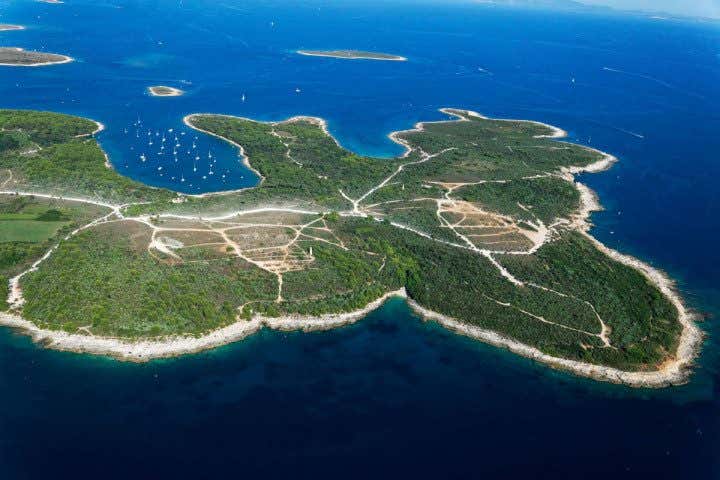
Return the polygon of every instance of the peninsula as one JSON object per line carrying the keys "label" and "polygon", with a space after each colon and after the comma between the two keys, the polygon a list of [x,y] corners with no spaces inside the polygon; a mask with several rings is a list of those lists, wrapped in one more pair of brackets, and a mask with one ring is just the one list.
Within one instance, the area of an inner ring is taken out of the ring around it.
{"label": "peninsula", "polygon": [[185,93],[183,90],[167,86],[152,86],[148,87],[148,91],[152,96],[169,97],[181,96]]}
{"label": "peninsula", "polygon": [[407,150],[395,159],[370,158],[345,150],[328,132],[324,120],[312,117],[296,117],[273,123],[213,114],[189,115],[184,121],[194,129],[229,141],[262,179],[255,188],[194,196],[146,186],[104,167],[104,153],[92,136],[99,124],[86,119],[44,112],[0,110],[0,227],[0,276],[7,289],[7,302],[0,323],[22,329],[45,347],[109,355],[125,360],[137,361],[194,352],[241,339],[263,328],[306,330],[328,329],[359,320],[390,296],[402,296],[419,315],[457,332],[577,374],[628,385],[657,387],[685,382],[702,337],[669,278],[640,261],[609,249],[589,235],[589,213],[600,208],[593,193],[573,176],[609,168],[616,158],[593,149],[561,141],[563,130],[529,121],[488,119],[468,110],[444,109],[450,120],[424,123],[390,136]]}
{"label": "peninsula", "polygon": [[11,47],[0,47],[0,66],[9,66],[32,67],[67,63],[74,60],[70,57],[57,54],[31,51],[27,51],[21,48]]}
{"label": "peninsula", "polygon": [[400,56],[385,53],[354,50],[298,50],[297,53],[301,55],[324,57],[329,57],[343,59],[359,59],[370,60],[393,61],[406,61],[407,58]]}

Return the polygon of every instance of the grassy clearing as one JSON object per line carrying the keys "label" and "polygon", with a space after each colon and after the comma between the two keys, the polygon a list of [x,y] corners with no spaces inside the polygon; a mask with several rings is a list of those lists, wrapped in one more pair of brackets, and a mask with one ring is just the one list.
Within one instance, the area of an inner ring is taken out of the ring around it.
{"label": "grassy clearing", "polygon": [[[585,166],[600,159],[599,152],[537,136],[550,134],[548,126],[480,119],[462,114],[465,121],[427,124],[423,131],[398,134],[412,149],[407,157],[387,160],[358,156],[341,148],[312,119],[270,124],[213,115],[192,116],[193,125],[242,145],[252,165],[266,178],[260,186],[233,194],[188,199],[184,203],[170,204],[166,193],[123,181],[107,170],[95,171],[99,147],[92,141],[69,138],[67,132],[89,127],[79,121],[60,129],[55,123],[33,130],[28,124],[0,137],[0,167],[11,164],[12,154],[34,143],[46,146],[16,171],[23,178],[96,191],[111,198],[147,198],[155,203],[130,207],[126,213],[194,212],[204,216],[255,207],[284,206],[322,212],[350,210],[353,206],[365,218],[341,216],[337,213],[291,214],[265,211],[218,221],[154,219],[152,224],[161,228],[151,241],[152,229],[136,220],[98,226],[61,243],[55,253],[22,281],[27,302],[23,314],[43,327],[133,338],[175,334],[199,335],[233,322],[236,316],[337,313],[358,309],[388,291],[404,287],[420,305],[537,348],[550,355],[631,370],[651,370],[673,355],[680,331],[677,310],[642,274],[607,257],[582,235],[554,221],[572,216],[580,206],[576,187],[560,175],[565,167]],[[55,212],[42,203],[16,198],[0,204],[0,226],[17,225],[15,234],[25,239],[56,238],[84,216],[67,203]],[[6,276],[39,255],[33,245],[49,246],[50,239],[38,243],[0,243],[0,263]],[[23,116],[0,111],[0,126],[10,118]],[[503,276],[497,264],[506,268],[516,283]],[[558,225],[549,233],[545,229],[551,222]]]}
{"label": "grassy clearing", "polygon": [[19,219],[7,220],[0,215],[0,243],[13,242],[29,242],[33,243],[46,241],[54,237],[58,231],[63,227],[70,224],[71,222],[27,220]]}
{"label": "grassy clearing", "polygon": [[73,229],[107,213],[107,209],[85,204],[10,195],[0,195],[0,294],[3,299],[0,303],[0,310],[6,309],[8,279],[21,272],[50,248],[53,243]]}

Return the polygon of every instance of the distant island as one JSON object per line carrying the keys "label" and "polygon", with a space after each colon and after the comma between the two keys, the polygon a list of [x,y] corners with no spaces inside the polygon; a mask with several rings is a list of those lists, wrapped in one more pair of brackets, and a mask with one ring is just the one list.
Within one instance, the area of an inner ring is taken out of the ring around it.
{"label": "distant island", "polygon": [[0,31],[1,31],[21,30],[25,29],[25,27],[20,25],[4,24],[0,24]]}
{"label": "distant island", "polygon": [[361,59],[370,60],[393,61],[406,61],[407,58],[400,56],[385,53],[354,50],[298,50],[297,53],[301,55],[324,57],[329,57],[343,59]]}
{"label": "distant island", "polygon": [[0,47],[0,66],[12,66],[33,67],[67,63],[73,61],[72,58],[64,55],[33,51],[27,51],[21,48],[11,47]]}
{"label": "distant island", "polygon": [[560,140],[566,132],[539,122],[490,119],[468,110],[444,109],[450,120],[417,124],[413,129],[391,133],[391,139],[406,148],[403,156],[381,160],[347,151],[328,133],[325,121],[315,117],[296,117],[271,123],[211,113],[185,116],[187,126],[236,145],[244,161],[262,180],[253,188],[202,195],[186,195],[134,181],[105,166],[105,154],[93,136],[102,126],[88,119],[47,112],[0,110],[0,282],[8,302],[0,306],[0,324],[20,328],[47,348],[111,355],[131,362],[190,353],[237,341],[264,328],[305,331],[334,328],[357,321],[392,296],[403,297],[417,314],[451,330],[576,374],[629,385],[658,387],[685,382],[703,337],[669,277],[645,263],[608,248],[590,235],[589,213],[600,208],[592,191],[574,178],[577,174],[608,169],[617,159],[600,151]]}
{"label": "distant island", "polygon": [[181,96],[185,93],[183,90],[167,86],[152,86],[147,88],[149,92],[152,96],[169,97]]}

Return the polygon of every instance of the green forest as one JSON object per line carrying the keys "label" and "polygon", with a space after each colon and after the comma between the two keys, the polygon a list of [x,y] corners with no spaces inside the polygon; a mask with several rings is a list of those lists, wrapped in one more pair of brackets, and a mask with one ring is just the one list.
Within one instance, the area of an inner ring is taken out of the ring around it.
{"label": "green forest", "polygon": [[83,203],[8,195],[0,198],[0,275],[5,283],[56,244],[57,250],[20,281],[25,299],[21,315],[44,328],[136,339],[181,335],[200,335],[252,316],[313,316],[357,310],[388,292],[402,288],[421,306],[529,345],[549,355],[630,370],[652,370],[674,355],[681,330],[677,309],[642,273],[605,255],[576,225],[581,198],[568,169],[584,167],[603,159],[600,152],[547,137],[551,128],[530,122],[489,120],[456,110],[445,111],[456,120],[431,123],[394,135],[408,151],[394,159],[371,158],[350,152],[333,140],[319,120],[305,117],[270,123],[217,115],[194,115],[187,118],[189,125],[241,145],[247,161],[262,177],[258,187],[195,198],[145,186],[106,168],[103,152],[90,134],[97,126],[88,120],[57,114],[0,110],[0,169],[17,180],[17,189],[82,194],[117,205],[128,204],[122,211],[70,236],[71,230],[109,213],[106,208]]}

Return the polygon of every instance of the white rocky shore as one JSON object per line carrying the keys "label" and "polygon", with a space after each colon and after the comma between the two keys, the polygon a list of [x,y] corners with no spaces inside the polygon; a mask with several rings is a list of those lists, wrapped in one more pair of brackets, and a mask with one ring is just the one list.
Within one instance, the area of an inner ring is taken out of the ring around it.
{"label": "white rocky shore", "polygon": [[33,340],[49,348],[66,351],[107,355],[126,361],[142,362],[157,358],[170,357],[197,352],[238,341],[257,332],[264,327],[277,330],[288,331],[298,330],[307,331],[327,330],[354,323],[382,305],[391,296],[406,296],[403,290],[388,293],[358,310],[348,313],[323,315],[318,317],[292,316],[278,317],[255,317],[250,320],[239,320],[227,326],[200,337],[182,336],[132,341],[124,339],[97,336],[43,329],[13,313],[0,313],[0,324],[20,329],[32,336]]}
{"label": "white rocky shore", "polygon": [[[426,309],[408,298],[404,289],[389,292],[359,310],[347,313],[325,315],[317,317],[291,316],[272,318],[256,317],[250,320],[241,320],[199,337],[188,336],[145,339],[137,341],[42,329],[15,313],[0,313],[0,324],[20,329],[46,347],[61,350],[108,355],[123,360],[142,362],[157,358],[174,356],[196,352],[237,341],[255,333],[264,327],[286,331],[296,330],[307,331],[330,329],[357,322],[392,296],[406,298],[412,309],[425,319],[435,321],[453,331],[511,351],[553,367],[586,377],[637,387],[661,387],[687,382],[704,336],[695,322],[696,316],[684,304],[671,279],[662,272],[639,260],[608,248],[589,234],[591,213],[601,209],[594,192],[584,185],[574,181],[574,175],[585,172],[598,172],[608,168],[617,160],[614,156],[586,147],[602,154],[597,162],[584,167],[564,169],[563,173],[579,189],[581,196],[581,207],[572,221],[572,227],[583,233],[603,252],[615,260],[638,270],[670,300],[678,311],[678,317],[683,329],[676,354],[654,371],[627,371],[550,356],[537,349],[491,331],[467,324],[445,315]],[[487,118],[473,111],[442,109],[444,113],[454,116],[456,120],[445,120],[440,122],[467,121],[466,115]],[[559,139],[567,136],[563,130],[540,122],[530,122],[549,128],[551,133],[540,137]],[[317,122],[327,133],[327,125],[323,120],[313,117],[294,117],[289,121],[306,120]],[[398,135],[403,132],[393,132],[389,137],[409,149],[409,147]],[[235,144],[248,167],[252,168],[240,145]],[[422,131],[424,124],[437,122],[423,122],[415,125],[413,131]],[[184,119],[186,124],[200,131],[204,131],[191,124],[192,115]],[[98,124],[96,133],[102,130],[102,125]]]}

